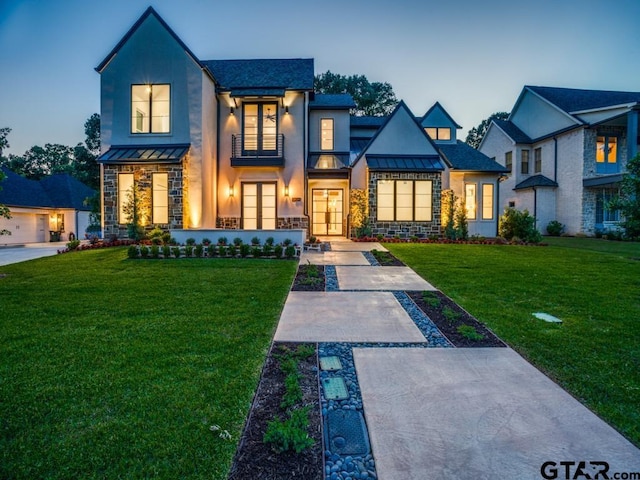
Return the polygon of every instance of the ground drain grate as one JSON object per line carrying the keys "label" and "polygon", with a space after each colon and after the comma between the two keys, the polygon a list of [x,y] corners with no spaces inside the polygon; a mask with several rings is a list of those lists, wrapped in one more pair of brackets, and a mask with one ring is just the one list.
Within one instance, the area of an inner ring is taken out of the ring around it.
{"label": "ground drain grate", "polygon": [[342,369],[342,365],[338,356],[328,356],[326,357],[319,357],[321,371],[322,370],[327,371],[334,371]]}
{"label": "ground drain grate", "polygon": [[329,400],[341,400],[349,398],[349,394],[344,380],[342,377],[335,377],[331,378],[326,378],[322,380],[323,389],[324,389],[325,398]]}
{"label": "ground drain grate", "polygon": [[329,411],[327,415],[327,432],[329,449],[333,453],[341,455],[367,455],[370,451],[370,447],[367,430],[363,416],[361,412],[353,410],[345,410],[342,409]]}

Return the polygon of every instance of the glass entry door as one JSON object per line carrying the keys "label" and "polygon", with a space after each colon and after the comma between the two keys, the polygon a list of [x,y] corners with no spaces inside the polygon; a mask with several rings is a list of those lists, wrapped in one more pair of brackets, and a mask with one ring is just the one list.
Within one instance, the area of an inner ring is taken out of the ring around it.
{"label": "glass entry door", "polygon": [[276,221],[277,217],[276,210],[276,183],[242,183],[242,229],[276,229]]}
{"label": "glass entry door", "polygon": [[312,235],[343,235],[343,189],[312,189]]}

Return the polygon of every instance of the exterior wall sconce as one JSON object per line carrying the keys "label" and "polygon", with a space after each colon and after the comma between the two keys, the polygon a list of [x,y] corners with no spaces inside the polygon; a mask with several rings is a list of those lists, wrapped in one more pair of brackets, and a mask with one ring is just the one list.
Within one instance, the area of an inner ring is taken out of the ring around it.
{"label": "exterior wall sconce", "polygon": [[235,114],[234,111],[234,107],[230,107],[229,115],[232,116],[236,115]]}
{"label": "exterior wall sconce", "polygon": [[289,190],[289,186],[287,185],[285,185],[284,190],[284,195],[285,197],[289,197],[290,194]]}
{"label": "exterior wall sconce", "polygon": [[289,113],[289,107],[287,106],[285,106],[285,114],[288,115]]}
{"label": "exterior wall sconce", "polygon": [[230,197],[234,197],[234,189],[233,185],[230,185],[228,191],[229,198]]}

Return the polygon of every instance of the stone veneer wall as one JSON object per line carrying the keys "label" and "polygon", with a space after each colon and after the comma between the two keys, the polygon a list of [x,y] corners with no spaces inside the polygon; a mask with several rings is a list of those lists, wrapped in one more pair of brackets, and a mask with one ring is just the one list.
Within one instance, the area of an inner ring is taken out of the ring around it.
{"label": "stone veneer wall", "polygon": [[104,227],[104,237],[108,238],[115,235],[119,238],[127,238],[128,234],[126,224],[118,223],[118,173],[134,173],[136,182],[144,189],[151,190],[153,173],[168,173],[169,219],[169,224],[152,224],[145,226],[146,230],[150,230],[157,226],[164,229],[177,228],[183,228],[184,215],[183,200],[185,192],[183,190],[183,166],[179,164],[145,164],[144,166],[138,165],[104,165],[104,209],[103,213]]}
{"label": "stone veneer wall", "polygon": [[[309,222],[307,217],[278,217],[276,229],[300,229],[308,231]],[[217,228],[226,229],[241,229],[241,218],[237,217],[218,217],[216,223]]]}
{"label": "stone veneer wall", "polygon": [[[441,173],[369,172],[369,188],[368,192],[369,208],[369,219],[372,235],[398,236],[401,238],[407,238],[414,236],[421,238],[425,238],[431,235],[441,235]],[[399,222],[377,221],[377,180],[430,180],[433,182],[432,187],[432,222]]]}

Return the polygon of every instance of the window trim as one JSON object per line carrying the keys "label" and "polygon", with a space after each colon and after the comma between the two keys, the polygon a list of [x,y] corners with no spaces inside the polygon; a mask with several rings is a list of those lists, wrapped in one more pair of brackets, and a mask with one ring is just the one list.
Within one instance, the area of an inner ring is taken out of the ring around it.
{"label": "window trim", "polygon": [[[521,151],[520,160],[521,174],[529,174],[530,153],[530,149],[522,149]],[[525,155],[526,157],[526,163],[525,160]],[[526,169],[525,167],[526,164]]]}
{"label": "window trim", "polygon": [[[274,101],[270,101],[256,102],[242,102],[242,123],[241,127],[242,139],[241,151],[243,156],[278,156],[278,137],[280,129],[280,117],[278,111],[278,103]],[[275,123],[276,131],[274,135],[275,148],[272,150],[264,150],[264,137],[261,143],[259,139],[263,136],[264,126],[263,117],[264,119],[264,112],[263,107],[266,105],[272,105],[276,108],[274,112],[275,118]],[[257,130],[256,149],[253,150],[245,148],[246,138],[245,112],[248,105],[257,105],[257,119],[258,117]]]}
{"label": "window trim", "polygon": [[[170,135],[172,132],[172,83],[149,83],[147,84],[131,84],[130,93],[130,119],[131,121],[129,130],[131,135]],[[153,86],[167,86],[169,89],[169,100],[168,98],[169,111],[168,115],[169,119],[168,131],[157,132],[153,131]],[[137,120],[145,118],[136,116],[134,117],[133,92],[134,87],[142,87],[149,88],[149,97],[148,101],[149,111],[149,120],[148,131],[137,131],[134,127],[134,118]]]}
{"label": "window trim", "polygon": [[[482,194],[482,214],[481,216],[482,220],[493,220],[495,214],[494,210],[495,210],[494,206],[495,202],[495,187],[493,183],[482,183],[481,196]],[[491,215],[489,217],[485,216],[485,212],[489,210],[486,209],[485,200],[486,196],[485,195],[485,187],[491,187],[491,200],[490,211]]]}
{"label": "window trim", "polygon": [[[152,172],[151,205],[151,218],[152,224],[163,224],[161,225],[169,224],[169,177],[168,172]],[[163,199],[167,200],[165,205],[156,206],[156,192],[161,193],[156,191],[156,182],[155,180],[156,176],[164,176],[166,179],[166,190],[164,190]],[[166,208],[166,222],[156,221],[156,208]]]}
{"label": "window trim", "polygon": [[[433,179],[376,179],[376,220],[379,222],[421,222],[425,223],[429,222],[433,222]],[[412,204],[411,208],[412,212],[412,220],[397,220],[397,182],[412,182],[412,195],[411,193]],[[428,218],[430,219],[422,220],[416,220],[416,182],[426,182],[430,184],[430,195],[431,199]],[[379,216],[379,209],[380,205],[379,196],[379,182],[393,182],[392,206],[393,218],[391,219],[381,219]]]}
{"label": "window trim", "polygon": [[[325,117],[320,119],[320,151],[335,151],[335,122],[334,118],[330,117]],[[323,133],[330,130],[323,128],[323,121],[331,121],[331,130],[330,128],[331,135],[331,148],[323,148],[323,139],[324,141]]]}

